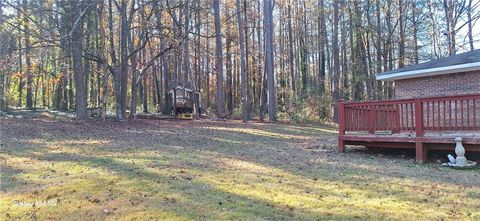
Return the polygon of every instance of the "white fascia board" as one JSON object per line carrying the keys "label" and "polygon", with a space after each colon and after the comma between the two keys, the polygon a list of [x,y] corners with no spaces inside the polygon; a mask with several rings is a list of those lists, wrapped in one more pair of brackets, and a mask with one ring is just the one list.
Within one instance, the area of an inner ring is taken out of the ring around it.
{"label": "white fascia board", "polygon": [[458,65],[454,65],[442,67],[425,69],[409,71],[383,75],[377,75],[376,78],[377,80],[386,81],[391,81],[411,78],[431,76],[446,74],[454,73],[465,72],[480,70],[480,62],[476,62],[472,63]]}

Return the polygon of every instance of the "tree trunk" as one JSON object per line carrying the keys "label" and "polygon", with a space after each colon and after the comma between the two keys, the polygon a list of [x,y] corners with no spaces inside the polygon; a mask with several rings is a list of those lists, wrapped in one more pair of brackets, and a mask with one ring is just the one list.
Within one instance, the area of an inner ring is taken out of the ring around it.
{"label": "tree trunk", "polygon": [[[152,74],[154,83],[155,91],[154,96],[155,94],[157,106],[155,107],[157,112],[159,112],[160,108],[162,105],[162,98],[161,83],[158,77],[157,71],[157,67],[154,60],[154,64],[152,66]],[[147,78],[144,78],[142,94],[143,100],[143,111],[144,113],[148,113],[148,93],[146,89],[147,82]],[[151,46],[149,52],[150,58],[154,57],[154,50]],[[144,59],[144,66],[147,64],[146,59],[146,51],[143,52],[145,52]]]}
{"label": "tree trunk", "polygon": [[398,11],[399,31],[399,43],[398,48],[399,46],[399,51],[398,68],[400,68],[404,67],[405,61],[405,42],[404,25],[403,2],[402,0],[398,0]]}
{"label": "tree trunk", "polygon": [[[172,106],[172,98],[169,93],[168,90],[169,90],[168,85],[170,82],[169,68],[168,66],[169,64],[168,55],[169,54],[165,53],[161,55],[161,66],[160,68],[161,72],[161,76],[163,76],[163,86],[164,100],[163,109],[162,113],[166,115],[171,114]],[[159,2],[155,1],[154,4],[153,9],[155,14],[157,27],[159,33],[162,33],[162,12],[160,9],[160,5],[162,1]],[[164,51],[165,49],[165,39],[161,35],[160,42],[160,51]]]}
{"label": "tree trunk", "polygon": [[338,36],[338,23],[339,11],[338,0],[333,0],[333,31],[332,36],[333,70],[333,105],[334,112],[333,113],[333,120],[338,123],[338,112],[337,103],[340,98],[341,98],[340,89],[340,68],[339,59]]}
{"label": "tree trunk", "polygon": [[222,43],[220,13],[220,0],[214,0],[214,10],[215,28],[216,50],[216,96],[215,100],[216,106],[216,114],[217,118],[224,118],[224,101],[223,78],[223,70],[222,53],[223,55],[222,48]]}
{"label": "tree trunk", "polygon": [[[319,72],[319,81],[318,90],[319,96],[323,96],[323,95],[325,91],[325,85],[326,65],[325,44],[327,44],[327,38],[326,40],[324,36],[325,36],[326,28],[325,19],[324,0],[319,0],[319,6],[317,6],[321,9],[320,12],[319,18],[318,47],[319,59],[318,63],[319,67],[318,66]],[[324,117],[325,113],[321,113],[322,117]],[[324,112],[324,110],[321,111]]]}
{"label": "tree trunk", "polygon": [[[130,112],[129,117],[130,119],[134,119],[136,114],[137,105],[138,85],[137,80],[138,76],[137,69],[137,53],[133,53],[130,57],[131,69],[131,73],[132,77],[131,82],[131,97]],[[130,50],[131,53],[135,50],[133,45],[134,39],[134,34],[136,33],[130,33],[128,40],[128,46]]]}
{"label": "tree trunk", "polygon": [[255,22],[256,29],[257,53],[256,64],[255,62],[256,70],[256,92],[257,90],[256,97],[256,103],[254,103],[258,105],[259,114],[259,118],[263,121],[264,116],[263,116],[265,108],[263,106],[266,99],[263,98],[263,94],[265,89],[264,84],[264,74],[265,76],[263,65],[262,66],[263,60],[264,43],[262,40],[263,36],[261,32],[262,28],[261,19],[262,15],[261,14],[261,4],[260,0],[257,0],[255,6],[256,4],[256,12],[258,17]]}
{"label": "tree trunk", "polygon": [[265,108],[267,101],[267,94],[266,90],[267,86],[267,78],[266,73],[267,72],[263,71],[260,79],[261,80],[260,87],[260,93],[259,91],[260,96],[259,103],[260,101],[259,108],[259,121],[262,122],[264,121],[264,118],[266,107]]}
{"label": "tree trunk", "polygon": [[23,0],[24,25],[25,43],[25,61],[26,69],[25,73],[26,77],[26,108],[28,109],[32,109],[33,105],[33,96],[32,91],[33,83],[31,70],[30,47],[30,27],[29,21],[30,21],[28,17],[29,16],[28,7],[28,0]]}
{"label": "tree trunk", "polygon": [[417,14],[416,1],[412,1],[412,17],[413,35],[413,39],[414,49],[413,53],[414,59],[414,64],[418,64],[419,62],[419,52],[418,39],[417,32],[418,34],[418,29]]}
{"label": "tree trunk", "polygon": [[273,46],[273,4],[272,0],[264,0],[264,21],[265,43],[265,69],[267,77],[268,89],[268,103],[269,121],[276,122],[276,97],[275,78],[274,69]]}
{"label": "tree trunk", "polygon": [[[196,35],[194,39],[195,44],[194,49],[194,54],[195,58],[194,60],[195,64],[194,73],[194,84],[193,84],[195,92],[200,92],[200,69],[201,71],[200,64],[200,33],[201,29],[200,12],[200,1],[196,1],[195,8],[195,16],[194,20],[195,24],[195,33]],[[193,98],[194,100],[194,116],[197,120],[198,119],[201,111],[200,108],[200,93],[197,97],[197,94],[195,93]]]}
{"label": "tree trunk", "polygon": [[250,118],[249,114],[249,110],[250,106],[248,96],[248,88],[249,84],[248,81],[246,64],[245,57],[245,50],[243,30],[244,30],[244,25],[243,18],[241,12],[241,0],[236,0],[236,10],[238,26],[238,40],[240,51],[240,73],[241,87],[242,109],[242,121],[247,122]]}
{"label": "tree trunk", "polygon": [[[128,39],[130,36],[130,27],[129,22],[127,16],[127,4],[126,0],[122,0],[120,8],[121,23],[120,40],[120,69],[119,78],[120,96],[119,94],[120,102],[120,111],[121,117],[117,116],[117,120],[121,120],[125,118],[126,111],[127,95],[128,71]],[[133,4],[135,3],[130,3]]]}
{"label": "tree trunk", "polygon": [[[17,91],[18,93],[17,107],[21,107],[22,105],[22,100],[24,83],[23,78],[24,73],[23,70],[23,65],[22,54],[23,52],[22,36],[20,33],[18,36],[18,65],[19,79]],[[18,12],[18,20],[22,20],[21,19],[22,14],[20,10]],[[20,2],[19,0],[18,5],[20,8]]]}
{"label": "tree trunk", "polygon": [[[146,73],[142,75],[142,80],[143,90],[139,90],[142,97],[142,108],[144,113],[148,113],[148,96],[149,94],[147,89],[148,87],[148,72],[146,72]],[[146,48],[142,48],[142,60],[143,68],[147,68],[148,63],[147,60],[147,53]],[[153,63],[151,66],[152,71],[150,72],[151,74],[156,76],[156,69],[155,62],[156,58],[152,61]],[[154,81],[152,84],[153,91],[152,95],[155,96],[156,92],[157,86]],[[158,94],[159,95],[155,98],[158,100],[154,100],[154,104],[158,105],[160,100],[160,95]],[[150,59],[153,59],[153,48],[150,48]]]}
{"label": "tree trunk", "polygon": [[185,16],[183,24],[183,28],[184,28],[182,37],[184,42],[183,43],[183,52],[184,57],[183,64],[184,80],[183,78],[184,85],[186,85],[188,81],[189,82],[191,78],[190,53],[189,48],[190,50],[189,43],[190,43],[189,34],[190,28],[189,30],[190,24],[190,13],[189,6],[190,2],[189,0],[185,0],[184,3],[184,12]]}
{"label": "tree trunk", "polygon": [[[376,10],[376,39],[376,72],[381,74],[382,70],[382,43],[381,22],[380,2],[376,0]],[[383,95],[383,91],[382,82],[378,81],[377,82],[377,97],[378,99],[382,99]]]}
{"label": "tree trunk", "polygon": [[232,86],[233,78],[232,55],[231,51],[232,43],[231,28],[229,24],[226,28],[227,28],[226,34],[226,94],[227,108],[228,112],[232,112],[233,110],[233,101],[234,103],[233,96],[233,84]]}
{"label": "tree trunk", "polygon": [[[99,22],[100,39],[99,40],[100,42],[98,48],[97,55],[102,58],[105,62],[102,64],[103,80],[103,85],[102,90],[100,96],[100,79],[96,80],[98,81],[98,86],[99,90],[98,91],[99,94],[98,103],[102,102],[101,103],[102,107],[102,111],[101,116],[102,120],[105,122],[108,97],[108,67],[106,61],[106,57],[104,53],[106,46],[105,40],[106,38],[104,23],[103,22]],[[103,16],[104,4],[102,1],[99,6],[99,12],[98,10],[99,17],[99,21],[103,21]]]}
{"label": "tree trunk", "polygon": [[448,52],[449,56],[450,56],[454,55],[456,50],[455,47],[455,30],[453,19],[453,10],[454,6],[452,0],[443,0],[443,3],[445,15],[445,20],[447,28],[447,34],[446,32],[448,47]]}
{"label": "tree trunk", "polygon": [[476,48],[474,48],[473,29],[472,12],[473,12],[472,5],[473,0],[469,0],[468,9],[467,8],[468,28],[468,35],[469,41],[470,51],[472,51]]}
{"label": "tree trunk", "polygon": [[71,52],[73,65],[73,69],[75,81],[75,98],[76,120],[84,120],[88,119],[87,108],[87,101],[85,79],[85,75],[83,67],[82,58],[82,49],[83,27],[83,18],[79,17],[78,23],[79,24],[75,25],[75,21],[80,14],[81,8],[77,1],[73,0],[70,0],[70,3],[69,7],[71,7],[70,16],[72,16],[70,19],[73,28],[72,33],[70,45]]}
{"label": "tree trunk", "polygon": [[117,65],[117,59],[115,53],[115,47],[114,43],[115,43],[113,35],[114,35],[113,24],[113,8],[112,1],[114,0],[109,0],[109,31],[110,53],[110,57],[112,61],[113,72],[112,72],[114,84],[115,109],[116,117],[117,121],[122,121],[124,118],[122,107],[121,102],[122,104],[121,87],[121,73],[119,69],[120,69]]}

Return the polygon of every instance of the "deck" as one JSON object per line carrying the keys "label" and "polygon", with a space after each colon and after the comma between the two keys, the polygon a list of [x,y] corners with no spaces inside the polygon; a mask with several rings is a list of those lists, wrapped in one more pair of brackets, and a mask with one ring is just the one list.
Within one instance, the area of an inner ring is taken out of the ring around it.
{"label": "deck", "polygon": [[466,151],[480,151],[480,94],[466,95],[442,97],[435,97],[401,100],[358,102],[351,102],[345,103],[341,99],[338,103],[339,115],[339,150],[343,152],[346,145],[359,145],[369,147],[392,148],[416,148],[416,160],[422,162],[426,160],[428,150],[454,150],[455,146],[454,138],[462,137]]}

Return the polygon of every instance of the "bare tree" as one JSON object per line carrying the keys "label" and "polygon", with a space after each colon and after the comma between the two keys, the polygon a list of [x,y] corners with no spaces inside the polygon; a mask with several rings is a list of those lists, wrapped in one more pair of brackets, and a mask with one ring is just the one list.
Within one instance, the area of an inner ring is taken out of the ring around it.
{"label": "bare tree", "polygon": [[[19,31],[18,38],[18,69],[19,75],[17,93],[18,91],[18,96],[17,105],[18,107],[22,106],[22,100],[24,84],[23,77],[24,74],[23,69],[22,51],[23,51],[22,35]],[[19,27],[21,24],[22,11],[21,10],[17,10],[17,14],[18,18],[17,17]],[[19,8],[21,7],[21,3],[19,0],[17,3]]]}
{"label": "bare tree", "polygon": [[33,106],[33,100],[32,89],[33,85],[32,76],[31,66],[30,41],[30,21],[28,16],[29,14],[28,9],[29,5],[28,4],[28,0],[23,0],[23,5],[22,3],[24,16],[23,22],[24,24],[24,31],[25,37],[24,35],[25,47],[25,62],[26,68],[25,72],[26,78],[26,108],[31,109]]}
{"label": "bare tree", "polygon": [[249,87],[245,56],[245,50],[243,30],[244,30],[244,23],[243,18],[241,12],[241,0],[236,0],[236,11],[238,26],[238,40],[240,51],[240,70],[241,88],[242,110],[242,118],[243,122],[247,122],[250,118],[249,114],[250,103],[248,97],[249,92],[248,91],[248,85]]}
{"label": "bare tree", "polygon": [[418,12],[416,11],[420,10],[416,7],[416,0],[412,0],[412,4],[411,2],[412,8],[412,16],[413,34],[413,41],[414,47],[413,51],[414,55],[413,54],[414,63],[417,64],[419,63],[419,55],[418,36],[418,20],[417,15],[418,17]]}
{"label": "bare tree", "polygon": [[273,6],[274,8],[273,0],[264,0],[264,17],[265,49],[265,71],[267,76],[268,92],[268,105],[269,121],[276,121],[276,96],[275,77],[274,70],[273,47]]}
{"label": "bare tree", "polygon": [[398,0],[398,10],[399,36],[399,40],[398,45],[399,51],[398,67],[400,68],[404,67],[405,61],[405,41],[404,22],[404,17],[403,8],[404,10],[403,0]]}
{"label": "bare tree", "polygon": [[[120,6],[115,0],[114,1],[117,8],[120,13],[120,27],[121,25],[120,32],[120,72],[119,72],[116,80],[120,82],[116,85],[120,87],[120,93],[117,97],[119,103],[120,111],[117,110],[117,118],[119,120],[124,120],[126,112],[127,94],[128,72],[128,39],[130,36],[130,27],[128,19],[127,10],[128,5],[126,0],[121,0]],[[129,4],[134,4],[134,0],[133,1]]]}
{"label": "bare tree", "polygon": [[445,15],[445,23],[446,21],[447,29],[445,35],[447,36],[448,52],[449,56],[456,54],[456,35],[457,31],[456,26],[459,20],[463,15],[463,14],[467,8],[466,5],[466,1],[468,0],[443,0],[443,4]]}
{"label": "bare tree", "polygon": [[225,114],[224,111],[224,103],[223,74],[223,70],[222,53],[223,55],[222,46],[221,24],[220,13],[220,0],[214,0],[214,17],[215,29],[216,51],[216,96],[215,100],[216,106],[216,116],[219,118],[223,118]]}
{"label": "bare tree", "polygon": [[475,48],[474,49],[473,31],[473,17],[472,19],[473,8],[472,4],[473,0],[469,0],[467,14],[468,32],[468,36],[470,49],[472,52]]}
{"label": "bare tree", "polygon": [[75,83],[75,100],[76,120],[85,120],[88,118],[87,111],[87,95],[86,90],[85,77],[82,54],[83,29],[83,25],[82,4],[75,0],[69,0],[67,13],[68,21],[65,22],[71,22],[72,28],[69,45],[71,52],[73,67]]}
{"label": "bare tree", "polygon": [[333,0],[333,18],[332,16],[333,24],[332,42],[333,72],[333,82],[332,80],[333,88],[333,110],[334,108],[333,116],[333,120],[337,122],[338,120],[338,112],[337,103],[341,96],[340,93],[340,68],[339,59],[338,36],[338,28],[339,8],[339,4],[338,0]]}

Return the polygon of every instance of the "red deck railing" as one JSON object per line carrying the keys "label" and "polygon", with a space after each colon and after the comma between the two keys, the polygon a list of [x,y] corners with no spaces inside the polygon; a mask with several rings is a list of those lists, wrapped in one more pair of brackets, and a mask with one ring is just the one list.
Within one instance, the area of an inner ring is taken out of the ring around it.
{"label": "red deck railing", "polygon": [[424,136],[424,131],[457,131],[480,130],[480,94],[440,97],[434,97],[413,99],[382,101],[360,102],[347,102],[339,101],[338,105],[339,111],[339,131],[341,135],[348,131],[365,131],[373,134],[378,131],[391,131],[392,133],[405,132],[415,132],[418,137]]}
{"label": "red deck railing", "polygon": [[[409,146],[413,140],[415,148],[417,160],[423,162],[426,160],[427,148],[426,143],[437,142],[445,142],[438,140],[442,136],[438,136],[436,140],[432,138],[425,139],[425,131],[432,132],[452,131],[456,132],[469,131],[480,131],[480,94],[468,95],[424,98],[386,101],[356,102],[350,102],[346,103],[342,101],[338,101],[339,119],[339,142],[338,146],[340,151],[345,151],[345,144],[360,144],[383,147],[387,146],[392,147]],[[397,133],[414,132],[415,136],[409,136],[404,139],[400,136],[365,136],[360,134],[346,135],[346,132],[355,132],[362,131],[372,134],[379,131],[389,131],[393,134]],[[470,145],[480,145],[480,139],[472,138],[468,141]],[[452,139],[446,142],[454,142]],[[437,145],[429,148],[433,148],[439,145]]]}

